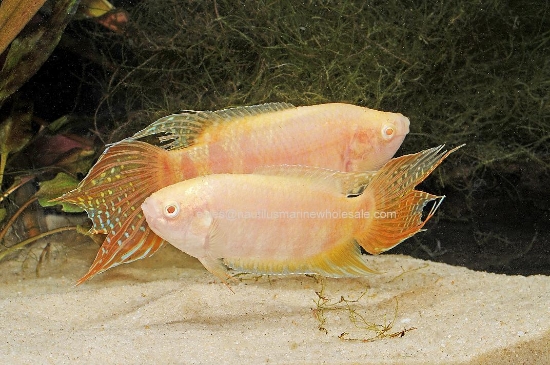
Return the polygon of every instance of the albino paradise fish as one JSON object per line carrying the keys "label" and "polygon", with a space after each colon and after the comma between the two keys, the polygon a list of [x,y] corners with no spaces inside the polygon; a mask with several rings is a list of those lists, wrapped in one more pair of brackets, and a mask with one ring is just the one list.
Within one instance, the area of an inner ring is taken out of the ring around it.
{"label": "albino paradise fish", "polygon": [[[163,245],[163,240],[149,230],[140,207],[146,197],[159,189],[190,178],[216,173],[249,173],[263,165],[296,164],[321,167],[343,171],[366,171],[378,169],[395,154],[409,130],[409,120],[400,114],[379,111],[347,104],[327,104],[297,107],[283,102],[209,112],[188,112],[168,116],[160,119],[135,135],[109,147],[76,189],[57,199],[75,204],[86,210],[93,223],[92,233],[108,233],[106,238],[87,274],[77,282],[81,283],[108,268],[150,256]],[[160,135],[161,148],[138,140],[156,134]]]}
{"label": "albino paradise fish", "polygon": [[[373,271],[367,267],[361,256],[360,246],[373,255],[391,248],[418,232],[433,215],[444,197],[413,190],[415,186],[426,178],[448,155],[460,147],[447,152],[440,146],[414,154],[392,159],[375,173],[346,173],[301,166],[282,166],[262,169],[252,174],[220,174],[198,177],[163,188],[146,199],[141,206],[150,228],[159,236],[182,251],[199,259],[206,269],[224,281],[229,278],[228,268],[243,272],[271,274],[313,273],[333,277],[360,276]],[[422,216],[424,205],[433,200],[437,200],[423,221]],[[349,192],[363,189],[359,196],[350,196]]]}

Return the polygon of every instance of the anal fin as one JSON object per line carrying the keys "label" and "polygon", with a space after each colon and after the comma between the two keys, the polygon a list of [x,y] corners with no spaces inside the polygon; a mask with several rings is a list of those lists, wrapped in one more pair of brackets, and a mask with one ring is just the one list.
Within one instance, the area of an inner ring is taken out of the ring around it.
{"label": "anal fin", "polygon": [[363,258],[358,243],[353,239],[347,239],[341,243],[337,244],[330,250],[311,257],[300,259],[277,260],[250,258],[224,258],[223,262],[229,267],[239,272],[276,275],[299,274],[317,274],[328,277],[359,277],[379,272],[368,267]]}

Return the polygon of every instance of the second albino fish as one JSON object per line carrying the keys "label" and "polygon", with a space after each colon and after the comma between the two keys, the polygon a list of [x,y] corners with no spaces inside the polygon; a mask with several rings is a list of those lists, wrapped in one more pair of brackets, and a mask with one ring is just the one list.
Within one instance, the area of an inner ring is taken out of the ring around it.
{"label": "second albino fish", "polygon": [[[159,236],[179,249],[199,259],[206,269],[225,281],[229,276],[228,267],[239,271],[266,274],[314,273],[333,277],[360,276],[371,271],[361,257],[360,246],[370,253],[375,254],[388,250],[419,231],[432,216],[443,198],[413,189],[424,179],[455,149],[445,152],[441,146],[414,154],[392,159],[375,173],[346,173],[300,166],[282,166],[262,169],[252,174],[223,174],[203,176],[181,182],[159,190],[144,201],[142,208],[150,228]],[[439,199],[426,216],[422,221],[423,207],[430,201]]]}
{"label": "second albino fish", "polygon": [[[378,111],[353,105],[337,103],[297,107],[282,102],[217,111],[187,112],[162,118],[131,137],[109,147],[76,189],[57,199],[75,204],[86,210],[93,223],[92,233],[107,233],[106,238],[87,274],[77,282],[82,282],[98,273],[120,264],[134,261],[151,255],[163,245],[163,240],[150,230],[141,211],[141,205],[146,197],[166,186],[194,177],[217,173],[249,173],[263,165],[296,164],[321,167],[344,171],[369,171],[378,169],[393,156],[409,131],[409,120],[401,114]],[[162,148],[140,141],[152,135],[161,135]]]}

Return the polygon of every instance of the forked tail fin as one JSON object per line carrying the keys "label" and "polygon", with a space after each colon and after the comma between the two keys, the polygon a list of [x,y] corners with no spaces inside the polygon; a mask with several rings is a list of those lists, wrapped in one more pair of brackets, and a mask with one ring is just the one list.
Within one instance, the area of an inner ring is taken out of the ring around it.
{"label": "forked tail fin", "polygon": [[78,285],[96,274],[115,266],[151,256],[165,243],[149,229],[141,210],[141,203],[152,193],[181,179],[181,173],[171,154],[161,148],[138,141],[128,142],[120,142],[111,146],[104,152],[85,178],[76,189],[54,200],[72,203],[86,210],[93,223],[92,233],[106,233],[107,235],[88,273],[77,282]]}
{"label": "forked tail fin", "polygon": [[[375,175],[363,194],[368,205],[365,209],[374,210],[370,219],[366,220],[356,239],[365,250],[372,254],[378,254],[394,247],[404,240],[421,231],[424,225],[433,215],[443,200],[444,196],[438,196],[413,189],[422,181],[447,157],[462,146],[457,147],[449,151],[442,151],[444,146],[440,146],[417,153],[395,158],[386,163]],[[436,201],[424,219],[422,219],[423,210],[427,202]]]}

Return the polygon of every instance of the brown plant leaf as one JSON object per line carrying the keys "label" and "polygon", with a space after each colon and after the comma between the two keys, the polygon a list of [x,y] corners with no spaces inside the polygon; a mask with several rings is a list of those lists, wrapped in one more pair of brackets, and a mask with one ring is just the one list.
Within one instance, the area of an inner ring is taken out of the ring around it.
{"label": "brown plant leaf", "polygon": [[[51,53],[58,44],[68,22],[73,15],[80,0],[59,0],[52,3],[52,9],[51,14],[44,18],[40,25],[35,29],[20,34],[12,41],[4,64],[0,73],[0,105],[12,94],[22,86],[41,66],[48,58]],[[1,27],[0,32],[3,33],[5,27]],[[26,4],[29,0],[20,2]],[[17,16],[17,12],[12,16]]]}
{"label": "brown plant leaf", "polygon": [[14,103],[10,114],[0,125],[0,185],[2,184],[4,172],[8,155],[11,153],[17,152],[26,146],[33,136],[31,124],[33,113],[33,109],[31,104],[17,100]]}
{"label": "brown plant leaf", "polygon": [[0,5],[0,54],[4,52],[10,44],[46,1],[47,0],[3,0]]}

